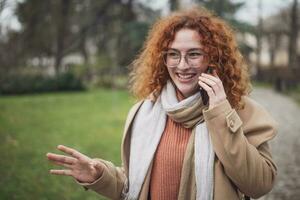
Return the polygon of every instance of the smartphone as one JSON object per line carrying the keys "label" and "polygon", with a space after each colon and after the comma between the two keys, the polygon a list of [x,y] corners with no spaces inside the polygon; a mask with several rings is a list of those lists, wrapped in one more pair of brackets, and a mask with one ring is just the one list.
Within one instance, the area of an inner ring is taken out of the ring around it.
{"label": "smartphone", "polygon": [[[204,89],[200,87],[200,92],[202,99],[204,105],[207,105],[209,101],[209,97],[207,93]],[[213,68],[212,67],[208,67],[207,71],[206,72],[206,73],[211,74],[212,74],[213,70]]]}

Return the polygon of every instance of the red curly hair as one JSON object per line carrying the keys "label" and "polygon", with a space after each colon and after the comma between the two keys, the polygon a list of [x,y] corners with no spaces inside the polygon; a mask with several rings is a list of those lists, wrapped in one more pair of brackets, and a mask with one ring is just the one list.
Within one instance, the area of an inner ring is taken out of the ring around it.
{"label": "red curly hair", "polygon": [[209,66],[215,69],[222,82],[228,99],[231,105],[235,108],[243,108],[242,96],[248,94],[250,90],[250,86],[248,73],[246,65],[242,56],[238,49],[233,30],[228,26],[226,22],[214,15],[206,9],[201,7],[175,12],[169,16],[161,19],[156,22],[151,29],[141,52],[131,65],[130,82],[130,91],[139,99],[147,98],[152,93],[159,94],[166,83],[170,78],[166,67],[163,61],[162,52],[166,50],[175,38],[175,34],[181,29],[185,28],[197,31],[201,36],[201,42],[204,47],[206,52],[209,57]]}

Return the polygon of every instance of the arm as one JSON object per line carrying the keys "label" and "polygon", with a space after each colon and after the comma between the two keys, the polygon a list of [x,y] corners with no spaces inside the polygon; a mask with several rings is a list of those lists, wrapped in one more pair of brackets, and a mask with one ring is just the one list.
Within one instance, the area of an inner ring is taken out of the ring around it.
{"label": "arm", "polygon": [[67,154],[69,156],[50,153],[47,153],[47,158],[53,163],[57,165],[65,167],[67,169],[59,169],[61,170],[54,169],[50,170],[50,173],[56,175],[72,176],[78,184],[82,185],[87,189],[91,189],[102,195],[107,197],[111,199],[120,199],[120,198],[126,177],[124,173],[122,168],[116,167],[110,162],[100,159],[92,159],[74,149],[61,145],[60,144],[57,148]]}
{"label": "arm", "polygon": [[237,187],[245,194],[250,197],[257,198],[265,194],[271,190],[273,186],[276,173],[276,167],[272,160],[267,141],[275,137],[275,123],[268,113],[260,106],[253,101],[245,97],[245,109],[239,110],[239,114],[235,109],[232,109],[229,103],[226,99],[226,95],[221,81],[214,70],[211,75],[202,73],[199,79],[199,84],[207,93],[209,97],[209,109],[203,112],[205,120],[207,124],[215,153],[222,164],[226,174]]}
{"label": "arm", "polygon": [[248,101],[244,110],[240,111],[240,115],[243,117],[242,120],[236,110],[232,109],[228,101],[226,100],[214,107],[205,111],[204,116],[207,123],[216,155],[221,162],[227,175],[239,189],[241,191],[248,196],[255,198],[257,198],[267,193],[272,189],[276,175],[276,167],[272,160],[267,141],[271,139],[275,136],[275,124],[273,120],[264,109],[255,105],[250,101]]}
{"label": "arm", "polygon": [[104,166],[103,172],[102,174],[98,179],[91,183],[82,183],[77,181],[78,183],[87,189],[90,189],[110,199],[121,199],[122,193],[123,188],[126,181],[126,175],[125,175],[123,167],[117,167],[112,163],[108,161],[100,159],[93,159],[97,162],[101,162]]}

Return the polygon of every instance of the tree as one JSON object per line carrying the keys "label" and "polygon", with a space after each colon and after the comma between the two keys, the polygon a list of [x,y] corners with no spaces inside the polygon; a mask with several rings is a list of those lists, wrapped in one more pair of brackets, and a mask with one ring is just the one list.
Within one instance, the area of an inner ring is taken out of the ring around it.
{"label": "tree", "polygon": [[54,15],[58,18],[55,20],[56,24],[56,43],[55,58],[55,62],[54,66],[56,70],[56,73],[59,73],[64,52],[66,40],[70,31],[70,24],[69,20],[71,11],[71,0],[63,0],[58,3],[60,3],[57,15]]}
{"label": "tree", "polygon": [[[6,5],[6,0],[2,0],[1,2],[0,0],[0,14],[2,14],[2,12],[4,9]],[[2,35],[2,27],[0,23],[0,38]]]}
{"label": "tree", "polygon": [[42,1],[36,0],[32,0],[28,1],[18,2],[16,14],[22,26],[22,29],[19,33],[23,40],[23,44],[25,49],[24,54],[29,58],[54,57],[54,65],[56,70],[56,74],[59,74],[62,60],[66,53],[65,50],[70,44],[71,37],[72,33],[71,26],[72,28],[71,18],[74,12],[73,4],[71,4],[71,0],[60,0],[56,1],[46,0]]}
{"label": "tree", "polygon": [[[112,81],[114,74],[120,73],[127,74],[127,67],[132,61],[142,46],[149,26],[153,21],[153,19],[160,16],[160,11],[154,11],[145,3],[141,3],[136,0],[103,0],[99,1],[89,0],[82,1],[82,0],[25,0],[21,1],[15,1],[17,5],[15,11],[16,16],[21,25],[21,29],[7,34],[7,41],[0,41],[0,67],[1,73],[5,76],[7,69],[18,66],[27,70],[32,69],[31,66],[35,65],[34,70],[39,69],[39,72],[54,66],[57,76],[62,72],[66,72],[69,68],[65,67],[65,58],[69,55],[76,54],[80,54],[84,61],[84,65],[80,70],[86,81],[106,75]],[[0,10],[3,6],[0,3]]]}
{"label": "tree", "polygon": [[261,59],[262,43],[263,29],[262,31],[263,25],[263,20],[261,15],[262,11],[262,1],[260,0],[258,2],[258,8],[260,15],[259,13],[258,19],[258,23],[256,33],[256,62],[257,72],[256,77],[259,81],[261,78]]}
{"label": "tree", "polygon": [[169,0],[170,10],[173,11],[178,10],[180,6],[179,0]]}
{"label": "tree", "polygon": [[298,67],[297,58],[297,42],[299,25],[298,22],[298,14],[297,10],[298,4],[298,0],[294,0],[292,6],[290,17],[290,25],[289,44],[289,58],[288,60],[290,69],[291,68],[296,68]]}
{"label": "tree", "polygon": [[199,4],[211,10],[218,16],[219,16],[229,22],[233,27],[237,29],[241,32],[252,32],[254,31],[254,27],[248,23],[237,20],[235,16],[236,12],[244,6],[245,2],[235,2],[235,3],[230,0],[196,0]]}
{"label": "tree", "polygon": [[269,46],[270,62],[270,66],[271,68],[275,68],[275,61],[277,50],[279,47],[281,39],[281,35],[283,35],[279,32],[275,32],[276,31],[266,34],[268,40]]}
{"label": "tree", "polygon": [[[104,46],[104,52],[108,52],[112,61],[116,62],[115,66],[120,64],[119,56],[113,56],[119,54],[117,48],[120,43],[127,38],[127,34],[123,32],[130,23],[136,21],[136,17],[133,6],[134,0],[123,1],[121,0],[110,0],[96,1],[88,0],[84,1],[76,0],[59,0],[55,1],[47,0],[44,1],[34,0],[18,2],[16,14],[22,26],[22,30],[20,34],[24,39],[24,45],[26,48],[26,53],[29,58],[38,57],[53,57],[55,61],[54,64],[57,75],[61,70],[62,60],[67,55],[73,52],[80,52],[88,67],[88,56],[87,44],[88,40],[96,40],[95,43],[98,43],[101,53]],[[100,38],[107,38],[104,40],[96,41]]]}

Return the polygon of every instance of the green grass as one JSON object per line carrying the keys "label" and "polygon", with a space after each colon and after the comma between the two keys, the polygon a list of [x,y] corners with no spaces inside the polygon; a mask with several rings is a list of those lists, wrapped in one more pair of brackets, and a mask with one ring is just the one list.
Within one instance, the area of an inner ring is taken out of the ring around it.
{"label": "green grass", "polygon": [[115,91],[102,89],[85,92],[71,93],[56,93],[35,95],[0,97],[0,151],[1,155],[0,166],[0,199],[45,200],[47,199],[60,200],[68,199],[73,200],[84,200],[105,199],[93,192],[87,192],[81,187],[77,185],[71,177],[64,177],[51,175],[48,173],[49,169],[58,168],[48,162],[45,155],[48,152],[58,152],[55,147],[59,144],[63,144],[74,148],[91,157],[98,157],[110,160],[119,166],[120,162],[120,146],[123,128],[127,113],[130,107],[134,102],[125,91]]}

